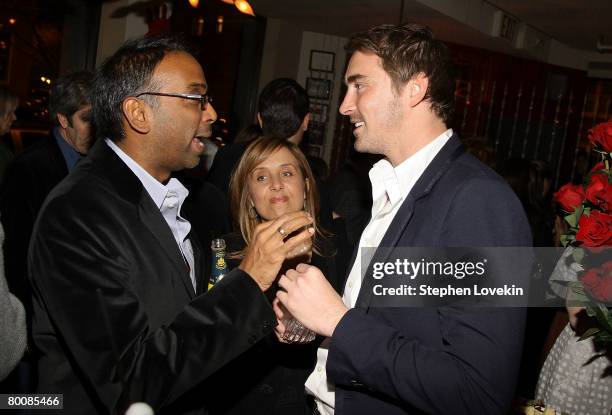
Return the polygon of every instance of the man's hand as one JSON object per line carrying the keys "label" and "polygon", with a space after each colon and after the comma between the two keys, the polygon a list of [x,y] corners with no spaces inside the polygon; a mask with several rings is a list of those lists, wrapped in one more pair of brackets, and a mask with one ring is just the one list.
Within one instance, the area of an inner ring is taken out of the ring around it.
{"label": "man's hand", "polygon": [[283,307],[278,299],[279,298],[275,298],[272,303],[273,309],[276,315],[277,320],[277,324],[274,331],[278,340],[283,343],[289,343],[284,339],[284,335],[286,330],[286,328],[283,323],[284,313]]}
{"label": "man's hand", "polygon": [[298,246],[303,245],[313,237],[314,229],[309,227],[291,238],[284,239],[293,232],[312,223],[312,218],[303,211],[299,211],[283,215],[274,220],[259,224],[256,228],[251,242],[248,246],[246,254],[238,267],[244,271],[254,279],[263,291],[267,290],[273,283],[284,261],[289,253],[295,250]]}
{"label": "man's hand", "polygon": [[[331,337],[339,321],[348,310],[341,298],[335,291],[318,268],[304,264],[299,264],[295,270],[290,270],[280,278],[279,285],[282,289],[277,292],[277,298],[292,315],[305,326],[319,334],[327,337]],[[279,307],[275,307],[277,318],[282,319],[278,312]]]}

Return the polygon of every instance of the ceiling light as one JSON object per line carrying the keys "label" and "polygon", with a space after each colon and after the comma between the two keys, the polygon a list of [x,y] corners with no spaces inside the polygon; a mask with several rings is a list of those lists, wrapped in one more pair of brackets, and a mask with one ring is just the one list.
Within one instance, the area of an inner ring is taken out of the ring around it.
{"label": "ceiling light", "polygon": [[245,0],[234,0],[234,4],[238,10],[242,13],[253,16],[255,16],[254,12],[250,4]]}
{"label": "ceiling light", "polygon": [[197,8],[199,4],[199,0],[188,0],[190,5],[194,8]]}
{"label": "ceiling light", "polygon": [[11,18],[7,21],[12,25],[16,23],[16,19],[15,18]]}

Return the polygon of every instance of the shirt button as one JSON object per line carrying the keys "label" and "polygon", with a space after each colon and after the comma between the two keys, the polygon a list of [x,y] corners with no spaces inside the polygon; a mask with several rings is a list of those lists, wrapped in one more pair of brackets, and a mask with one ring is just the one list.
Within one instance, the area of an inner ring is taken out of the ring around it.
{"label": "shirt button", "polygon": [[352,288],[353,284],[351,281],[348,285],[349,288]]}
{"label": "shirt button", "polygon": [[322,370],[322,368],[319,364],[317,367],[317,372],[321,372]]}

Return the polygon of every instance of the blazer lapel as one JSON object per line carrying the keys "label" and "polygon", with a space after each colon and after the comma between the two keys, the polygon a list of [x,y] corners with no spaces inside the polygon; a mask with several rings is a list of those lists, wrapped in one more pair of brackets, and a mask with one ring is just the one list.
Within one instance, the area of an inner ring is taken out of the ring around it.
{"label": "blazer lapel", "polygon": [[416,201],[428,195],[438,180],[443,176],[450,166],[452,162],[465,152],[465,150],[456,134],[454,134],[436,156],[425,170],[408,195],[400,207],[396,215],[389,226],[379,246],[381,249],[377,249],[368,265],[356,303],[356,308],[361,308],[368,309],[372,298],[372,291],[374,283],[374,278],[367,277],[372,275],[371,267],[374,262],[386,262],[390,254],[391,248],[397,247],[401,238],[410,222],[414,212]]}
{"label": "blazer lapel", "polygon": [[191,299],[195,296],[195,291],[185,262],[172,233],[160,212],[146,192],[143,193],[139,207],[139,212],[140,218],[145,225],[154,236],[157,241],[163,249],[168,258],[175,267]]}
{"label": "blazer lapel", "polygon": [[203,249],[201,244],[194,231],[190,231],[188,237],[191,243],[194,256],[194,263],[196,284],[196,296],[206,292],[208,285],[208,277],[205,273],[205,258],[203,254]]}
{"label": "blazer lapel", "polygon": [[[170,229],[161,213],[138,178],[110,147],[102,140],[98,140],[88,154],[87,159],[81,162],[77,168],[92,168],[101,170],[104,176],[108,177],[109,181],[119,195],[138,209],[139,218],[157,241],[176,270],[178,275],[191,299],[196,295],[184,260]],[[158,258],[152,258],[153,262]]]}

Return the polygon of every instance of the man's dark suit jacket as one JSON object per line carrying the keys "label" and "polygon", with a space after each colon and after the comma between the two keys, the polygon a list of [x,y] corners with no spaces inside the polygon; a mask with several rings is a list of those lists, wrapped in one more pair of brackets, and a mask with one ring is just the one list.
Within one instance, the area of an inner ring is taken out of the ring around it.
{"label": "man's dark suit jacket", "polygon": [[31,296],[27,284],[27,252],[33,227],[38,213],[45,199],[49,193],[68,173],[67,167],[59,146],[51,132],[44,140],[29,147],[15,157],[7,169],[0,188],[0,217],[6,233],[4,252],[7,279],[11,292],[17,296],[26,306],[29,316],[31,309]]}
{"label": "man's dark suit jacket", "polygon": [[[217,369],[272,331],[275,316],[266,298],[252,279],[240,270],[233,271],[209,293],[200,293],[207,283],[201,274],[201,250],[196,239],[190,236],[194,248],[198,291],[194,291],[187,268],[168,225],[137,177],[104,142],[100,141],[70,175],[52,191],[42,208],[34,229],[29,255],[29,268],[34,298],[33,338],[40,355],[38,392],[43,393],[62,393],[64,397],[64,414],[93,414],[122,413],[132,401],[148,402],[158,414],[202,413],[197,399],[188,402],[184,395]],[[192,394],[188,398],[202,398]]]}
{"label": "man's dark suit jacket", "polygon": [[[343,317],[333,333],[326,367],[328,379],[336,385],[335,413],[339,415],[404,414],[507,414],[514,389],[520,360],[524,326],[524,310],[450,307],[410,308],[389,308],[371,307],[372,280],[365,278],[356,305]],[[465,152],[457,136],[453,136],[429,165],[403,203],[381,242],[380,247],[467,247],[530,246],[531,238],[528,223],[519,201],[502,179],[486,166]],[[371,262],[382,260],[378,251]]]}

